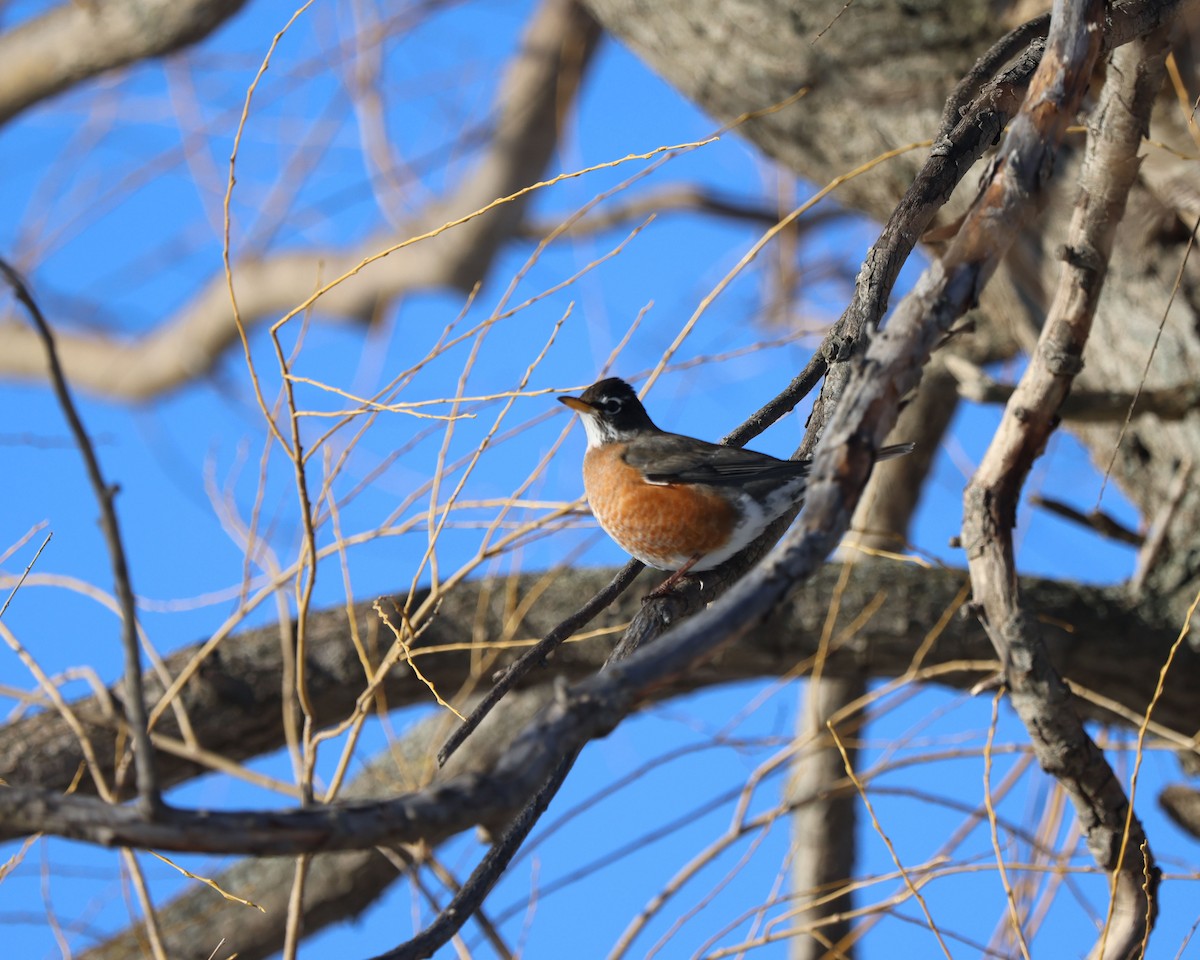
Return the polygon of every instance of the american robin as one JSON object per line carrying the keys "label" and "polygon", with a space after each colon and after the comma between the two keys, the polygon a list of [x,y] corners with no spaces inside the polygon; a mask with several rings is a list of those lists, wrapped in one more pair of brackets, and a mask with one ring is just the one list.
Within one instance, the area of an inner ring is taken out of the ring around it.
{"label": "american robin", "polygon": [[[780,460],[765,454],[662,431],[653,423],[631,386],[617,377],[596,382],[579,397],[565,396],[558,400],[581,414],[588,442],[583,469],[586,497],[599,524],[622,549],[649,566],[675,573],[651,594],[660,595],[687,572],[709,570],[731,558],[758,537],[776,519],[803,501],[811,462]],[[876,459],[886,459],[911,452],[912,443],[882,448]]]}

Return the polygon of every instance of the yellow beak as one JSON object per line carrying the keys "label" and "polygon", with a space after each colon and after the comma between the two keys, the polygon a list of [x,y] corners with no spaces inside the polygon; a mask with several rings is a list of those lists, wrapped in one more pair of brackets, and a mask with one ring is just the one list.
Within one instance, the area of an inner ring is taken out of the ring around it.
{"label": "yellow beak", "polygon": [[564,396],[558,398],[561,403],[578,412],[591,414],[595,412],[594,407],[589,403],[577,397],[571,396]]}

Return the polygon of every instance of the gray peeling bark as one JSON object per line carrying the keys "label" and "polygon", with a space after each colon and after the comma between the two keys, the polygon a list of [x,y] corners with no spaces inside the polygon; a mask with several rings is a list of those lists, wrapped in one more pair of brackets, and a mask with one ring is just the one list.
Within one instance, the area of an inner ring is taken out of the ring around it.
{"label": "gray peeling bark", "polygon": [[[674,86],[718,119],[726,120],[784,98],[806,83],[811,93],[796,104],[758,120],[741,131],[768,154],[820,185],[899,145],[937,136],[946,95],[977,57],[1030,5],[986,0],[921,0],[915,3],[859,0],[845,8],[814,0],[586,0],[601,22]],[[1187,390],[1200,381],[1200,257],[1191,257],[1147,379],[1144,374],[1151,344],[1156,342],[1190,231],[1200,215],[1200,195],[1192,166],[1169,151],[1154,147],[1139,172],[1129,217],[1122,223],[1080,388],[1131,395],[1139,388]],[[1070,174],[1050,188],[1050,211],[1019,237],[983,296],[977,329],[995,325],[1031,348],[1057,280],[1058,259],[1075,194]],[[1073,426],[1103,468],[1117,449],[1112,478],[1149,521],[1168,509],[1180,464],[1200,462],[1200,423],[1192,416],[1167,424],[1138,412],[1118,448],[1119,422]],[[1194,595],[1200,566],[1200,487],[1193,486],[1173,509],[1171,529],[1147,580],[1148,588],[1172,599],[1179,616]],[[1193,34],[1180,30],[1172,35],[1187,89],[1197,90],[1195,39],[1200,3],[1128,0],[1109,9],[1103,37],[1106,52],[1163,25],[1180,9]],[[889,217],[922,158],[914,151],[840,187],[833,199],[882,221]],[[1187,155],[1195,150],[1174,97],[1163,96],[1156,108],[1152,137]],[[951,220],[965,210],[965,198],[956,195],[945,216]],[[939,142],[931,152],[931,163],[943,147]]]}
{"label": "gray peeling bark", "polygon": [[[722,122],[782,101],[807,85],[811,92],[796,104],[754,120],[738,130],[770,156],[811,181],[823,184],[890,148],[931,138],[938,131],[947,96],[956,83],[1029,5],[995,0],[858,0],[848,5],[806,0],[584,0],[602,24],[679,91]],[[922,162],[919,152],[880,167],[842,186],[836,195],[839,202],[884,221]],[[1160,25],[1176,4],[1139,0],[1115,5],[1104,41],[1119,45]]]}
{"label": "gray peeling bark", "polygon": [[[1139,166],[1137,151],[1164,73],[1165,48],[1160,38],[1135,43],[1115,53],[1091,124],[1061,280],[1031,363],[1007,405],[1002,423],[965,495],[963,540],[969,556],[974,596],[996,648],[1004,658],[1011,701],[1025,725],[1042,766],[1064,786],[1073,803],[1090,851],[1100,866],[1114,876],[1112,914],[1092,955],[1099,960],[1119,960],[1140,956],[1157,912],[1158,875],[1143,831],[1120,782],[1070,706],[1067,688],[1050,664],[1029,606],[1018,594],[1011,534],[1022,484],[1057,424],[1057,413],[1079,369],[1118,225]],[[1087,21],[1073,26],[1076,57],[1052,46],[1042,64],[1060,70],[1057,87],[1076,90],[1075,103],[1082,95],[1094,55],[1087,45]]]}

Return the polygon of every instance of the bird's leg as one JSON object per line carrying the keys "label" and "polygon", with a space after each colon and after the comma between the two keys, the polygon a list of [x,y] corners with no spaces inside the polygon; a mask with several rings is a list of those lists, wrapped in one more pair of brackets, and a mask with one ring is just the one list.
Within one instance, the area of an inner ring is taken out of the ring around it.
{"label": "bird's leg", "polygon": [[698,554],[693,556],[682,565],[657,587],[651,591],[643,598],[643,602],[656,598],[664,596],[685,576],[695,563],[699,561],[702,555]]}

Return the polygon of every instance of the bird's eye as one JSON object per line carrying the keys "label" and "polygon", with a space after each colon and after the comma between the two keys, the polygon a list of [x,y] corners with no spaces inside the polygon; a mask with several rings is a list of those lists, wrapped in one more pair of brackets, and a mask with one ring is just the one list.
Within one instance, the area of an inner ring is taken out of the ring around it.
{"label": "bird's eye", "polygon": [[619,398],[610,398],[603,399],[601,405],[605,413],[612,415],[618,413],[622,409],[623,403]]}

